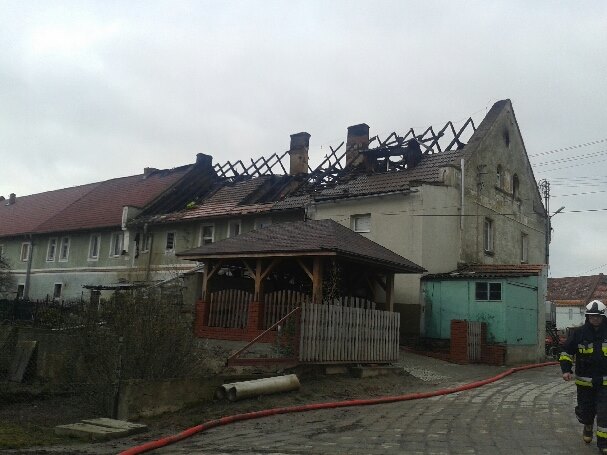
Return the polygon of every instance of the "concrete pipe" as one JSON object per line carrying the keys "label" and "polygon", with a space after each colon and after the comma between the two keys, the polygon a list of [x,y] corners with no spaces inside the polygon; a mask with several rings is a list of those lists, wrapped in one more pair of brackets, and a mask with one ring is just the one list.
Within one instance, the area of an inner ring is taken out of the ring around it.
{"label": "concrete pipe", "polygon": [[220,399],[227,397],[231,402],[250,397],[297,390],[301,387],[298,378],[295,374],[287,375],[226,384],[217,389],[216,393],[216,397]]}

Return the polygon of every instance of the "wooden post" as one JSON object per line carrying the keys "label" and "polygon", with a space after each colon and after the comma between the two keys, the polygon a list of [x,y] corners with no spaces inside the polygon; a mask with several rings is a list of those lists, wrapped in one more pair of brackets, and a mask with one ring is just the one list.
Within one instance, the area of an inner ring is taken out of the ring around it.
{"label": "wooden post", "polygon": [[394,273],[387,273],[386,278],[386,310],[392,312],[394,311]]}
{"label": "wooden post", "polygon": [[203,301],[206,301],[207,299],[208,275],[211,268],[209,263],[210,262],[206,261],[203,266],[203,274],[202,289],[202,293],[201,297]]}
{"label": "wooden post", "polygon": [[312,282],[313,288],[312,299],[313,303],[318,304],[322,303],[322,286],[323,282],[322,257],[314,257],[313,268],[313,277]]}

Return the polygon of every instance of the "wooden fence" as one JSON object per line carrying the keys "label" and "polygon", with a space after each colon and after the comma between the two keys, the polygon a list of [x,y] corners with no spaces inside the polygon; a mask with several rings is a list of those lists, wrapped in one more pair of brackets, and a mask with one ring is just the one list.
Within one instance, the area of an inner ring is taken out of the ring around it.
{"label": "wooden fence", "polygon": [[360,308],[352,308],[336,305],[326,305],[302,304],[299,358],[303,362],[392,362],[398,360],[399,345],[398,347],[400,318],[398,313]]}
{"label": "wooden fence", "polygon": [[253,300],[253,294],[242,290],[228,289],[210,293],[210,302],[208,326],[211,327],[237,328],[245,328],[247,324],[248,312],[249,303]]}

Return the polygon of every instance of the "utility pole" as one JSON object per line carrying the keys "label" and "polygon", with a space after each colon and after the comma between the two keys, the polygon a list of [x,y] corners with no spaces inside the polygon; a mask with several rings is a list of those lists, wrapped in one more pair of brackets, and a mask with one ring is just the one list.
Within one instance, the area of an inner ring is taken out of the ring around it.
{"label": "utility pole", "polygon": [[538,182],[538,186],[541,193],[544,198],[545,216],[545,264],[549,266],[549,247],[551,232],[550,234],[551,229],[550,222],[549,209],[550,187],[550,183],[545,179]]}

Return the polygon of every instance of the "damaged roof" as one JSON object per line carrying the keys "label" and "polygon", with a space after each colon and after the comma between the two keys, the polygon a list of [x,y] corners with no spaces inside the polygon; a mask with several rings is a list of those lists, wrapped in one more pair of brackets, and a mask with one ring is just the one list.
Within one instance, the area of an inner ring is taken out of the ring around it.
{"label": "damaged roof", "polygon": [[548,278],[548,291],[547,300],[551,301],[559,306],[584,306],[592,300],[596,299],[607,302],[607,278],[602,274],[597,275],[573,277],[552,278]]}
{"label": "damaged roof", "polygon": [[328,254],[346,257],[352,260],[380,265],[391,270],[402,273],[423,273],[425,269],[392,251],[372,241],[342,225],[330,219],[293,222],[286,222],[251,231],[243,234],[176,254],[184,259],[199,260],[212,258],[269,257],[287,253],[292,256],[317,254],[321,255]]}

